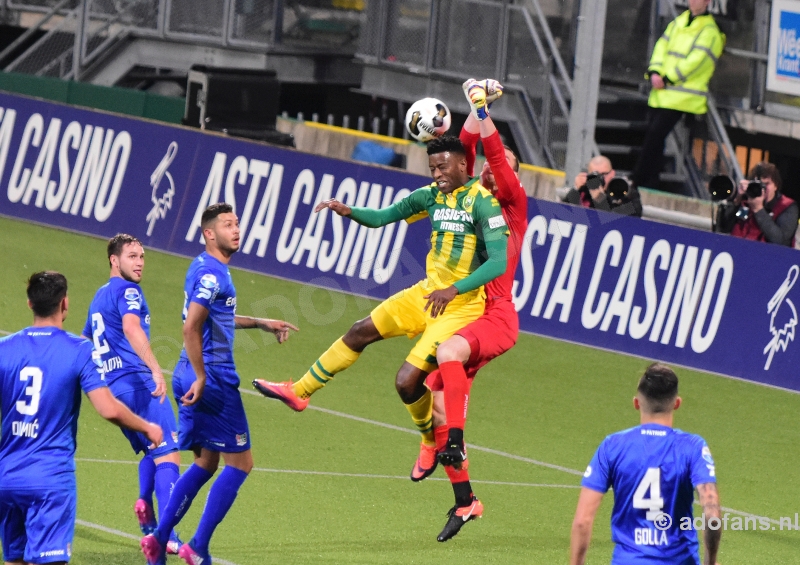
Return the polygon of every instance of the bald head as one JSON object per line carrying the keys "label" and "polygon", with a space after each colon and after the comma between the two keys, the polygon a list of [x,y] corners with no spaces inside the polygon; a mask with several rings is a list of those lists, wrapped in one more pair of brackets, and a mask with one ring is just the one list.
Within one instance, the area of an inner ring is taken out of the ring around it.
{"label": "bald head", "polygon": [[599,173],[603,175],[603,186],[604,190],[607,188],[608,184],[615,176],[615,172],[612,167],[611,161],[606,156],[599,155],[592,158],[588,163],[587,170],[589,174],[595,173]]}
{"label": "bald head", "polygon": [[600,155],[592,158],[589,162],[586,169],[590,172],[599,172],[606,173],[612,170],[612,165],[610,160],[604,156]]}

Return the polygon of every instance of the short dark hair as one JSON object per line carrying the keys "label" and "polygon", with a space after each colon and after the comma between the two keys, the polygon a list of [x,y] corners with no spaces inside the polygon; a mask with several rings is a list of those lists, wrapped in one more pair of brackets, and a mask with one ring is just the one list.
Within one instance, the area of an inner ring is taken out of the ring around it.
{"label": "short dark hair", "polygon": [[780,173],[774,164],[766,162],[759,162],[750,170],[750,178],[753,179],[770,178],[775,185],[778,191],[780,191],[782,187],[782,181]]}
{"label": "short dark hair", "polygon": [[462,142],[459,138],[451,135],[440,136],[427,143],[427,155],[433,155],[445,152],[449,152],[462,155],[466,155],[466,152]]}
{"label": "short dark hair", "polygon": [[647,411],[651,413],[663,413],[670,412],[678,395],[678,378],[674,371],[666,365],[659,363],[653,363],[647,368],[638,385],[638,391],[645,402]]}
{"label": "short dark hair", "polygon": [[512,148],[507,145],[503,145],[504,149],[509,151],[514,156],[515,162],[514,166],[512,167],[515,172],[519,172],[520,165],[520,161],[518,156]]}
{"label": "short dark hair", "polygon": [[118,234],[109,239],[107,247],[107,255],[110,263],[110,259],[112,255],[115,256],[120,257],[124,246],[128,244],[137,244],[143,247],[143,246],[140,240],[134,236],[123,233],[118,233]]}
{"label": "short dark hair", "polygon": [[67,294],[67,280],[65,276],[60,273],[53,271],[40,271],[31,275],[27,282],[27,295],[28,299],[31,303],[31,307],[36,317],[43,318],[49,317],[56,313],[62,300]]}
{"label": "short dark hair", "polygon": [[214,204],[207,207],[204,211],[201,218],[201,227],[204,229],[208,227],[220,215],[224,213],[233,213],[233,207],[229,204],[222,202]]}

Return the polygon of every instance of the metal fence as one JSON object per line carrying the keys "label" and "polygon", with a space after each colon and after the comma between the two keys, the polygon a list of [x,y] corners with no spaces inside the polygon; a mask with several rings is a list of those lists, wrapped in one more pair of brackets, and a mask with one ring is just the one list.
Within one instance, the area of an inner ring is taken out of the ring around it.
{"label": "metal fence", "polygon": [[467,76],[497,78],[520,97],[523,110],[517,118],[535,134],[534,149],[543,165],[555,168],[563,168],[565,161],[571,82],[559,51],[559,42],[550,32],[548,20],[537,0],[513,4],[502,0],[386,0],[372,6],[367,15],[369,32],[362,35],[358,56],[367,61],[402,66],[414,72],[462,79]]}
{"label": "metal fence", "polygon": [[[520,94],[524,111],[520,117],[535,134],[537,150],[546,166],[564,168],[571,88],[570,69],[564,62],[574,58],[575,22],[580,0],[28,0],[0,0],[3,9],[42,15],[38,28],[48,33],[8,66],[8,70],[65,78],[77,78],[117,42],[131,36],[157,37],[200,45],[229,46],[259,52],[278,47],[357,53],[363,58],[420,72],[462,77],[469,75],[497,77]],[[634,85],[641,80],[653,42],[674,15],[673,0],[609,0],[603,63],[603,79]],[[712,86],[735,98],[745,97],[753,88],[753,61],[726,55],[721,60]],[[751,47],[758,27],[752,22],[758,0],[738,0],[736,19],[719,20],[728,37],[728,45],[744,49]],[[692,128],[693,139],[700,139],[706,149],[695,151],[698,176],[714,167],[709,163],[720,163],[719,170],[736,167],[720,161],[713,145],[725,142],[716,119],[709,117],[704,128]],[[686,141],[683,145],[688,155],[698,143]],[[695,131],[706,132],[698,138]]]}
{"label": "metal fence", "polygon": [[[281,45],[297,48],[355,51],[370,2],[365,0],[62,0],[0,0],[0,4],[5,10],[44,15],[54,10],[58,18],[76,20],[76,14],[85,1],[88,6],[88,26],[93,29],[105,26],[112,34],[124,27],[125,33],[142,36],[156,36],[184,42],[226,46],[230,45],[254,51],[260,51]],[[59,31],[75,34],[79,22],[61,24]],[[51,18],[48,28],[57,24]],[[372,0],[372,4],[380,4],[379,0]]]}

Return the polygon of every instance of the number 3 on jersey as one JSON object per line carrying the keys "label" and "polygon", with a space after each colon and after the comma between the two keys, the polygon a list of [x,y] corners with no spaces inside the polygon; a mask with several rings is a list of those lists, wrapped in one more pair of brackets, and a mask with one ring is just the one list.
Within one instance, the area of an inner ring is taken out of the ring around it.
{"label": "number 3 on jersey", "polygon": [[30,397],[29,403],[23,400],[16,401],[16,410],[23,415],[32,416],[36,414],[39,407],[43,373],[38,367],[24,367],[20,373],[20,380],[26,382],[31,381],[29,385],[25,388],[25,395]]}
{"label": "number 3 on jersey", "polygon": [[[647,509],[646,520],[655,520],[663,513],[664,501],[661,495],[660,474],[660,468],[648,468],[647,472],[639,484],[633,496],[633,507],[637,509]],[[649,490],[649,499],[645,497]]]}

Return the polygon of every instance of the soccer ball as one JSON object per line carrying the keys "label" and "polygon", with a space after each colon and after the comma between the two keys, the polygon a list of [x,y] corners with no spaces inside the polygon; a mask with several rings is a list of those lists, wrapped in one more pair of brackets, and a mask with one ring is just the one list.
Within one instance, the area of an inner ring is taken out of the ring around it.
{"label": "soccer ball", "polygon": [[413,103],[408,110],[405,119],[406,128],[411,136],[418,141],[427,142],[446,133],[451,124],[451,115],[449,110],[443,102],[434,98],[424,98]]}

